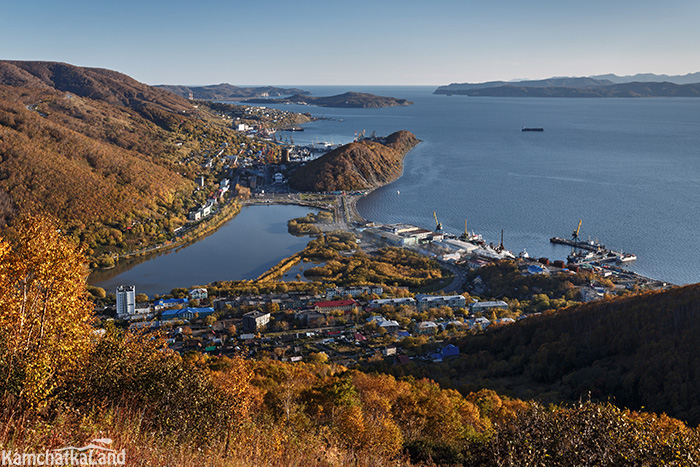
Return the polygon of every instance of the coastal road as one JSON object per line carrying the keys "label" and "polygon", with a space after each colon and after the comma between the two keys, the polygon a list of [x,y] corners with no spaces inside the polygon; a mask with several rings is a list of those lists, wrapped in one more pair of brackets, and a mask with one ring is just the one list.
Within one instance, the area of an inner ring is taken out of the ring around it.
{"label": "coastal road", "polygon": [[462,289],[466,281],[467,273],[464,269],[460,268],[448,263],[442,261],[438,261],[442,267],[444,267],[449,270],[453,273],[454,277],[451,283],[446,287],[442,290],[446,293],[459,293]]}

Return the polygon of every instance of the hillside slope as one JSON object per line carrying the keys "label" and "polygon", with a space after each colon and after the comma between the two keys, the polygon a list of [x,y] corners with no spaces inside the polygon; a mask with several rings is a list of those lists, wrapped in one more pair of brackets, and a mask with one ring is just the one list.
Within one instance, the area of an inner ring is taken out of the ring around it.
{"label": "hillside slope", "polygon": [[149,86],[121,73],[111,70],[96,68],[79,67],[64,63],[33,61],[0,61],[0,84],[46,90],[55,90],[72,93],[78,96],[132,108],[137,108],[151,106],[171,112],[191,111],[192,107],[189,102],[166,91]]}
{"label": "hillside slope", "polygon": [[322,107],[345,108],[376,108],[413,105],[413,102],[404,99],[382,96],[367,93],[347,92],[342,94],[331,96],[312,96],[297,94],[286,98],[274,99],[261,99],[257,98],[244,100],[245,103],[269,104],[289,104],[310,105]]}
{"label": "hillside slope", "polygon": [[459,341],[462,356],[440,366],[416,366],[409,372],[417,376],[429,376],[466,392],[485,387],[524,398],[536,398],[547,402],[576,401],[590,397],[599,400],[611,400],[620,406],[666,413],[695,425],[700,422],[700,361],[697,357],[697,342],[700,337],[700,283],[664,292],[643,294],[622,299],[599,301],[532,318]]}
{"label": "hillside slope", "polygon": [[405,131],[398,131],[379,141],[364,140],[348,144],[334,150],[310,162],[293,173],[290,179],[290,186],[296,190],[305,191],[335,191],[364,190],[381,186],[398,178],[402,172],[404,155],[420,142],[412,133]]}
{"label": "hillside slope", "polygon": [[307,94],[310,92],[295,88],[281,88],[269,86],[255,87],[240,87],[225,83],[215,85],[199,86],[163,85],[157,85],[156,88],[163,89],[183,97],[189,97],[191,92],[194,99],[205,100],[234,100],[243,98],[266,97],[276,97],[295,94]]}
{"label": "hillside slope", "polygon": [[47,212],[60,218],[63,228],[88,246],[93,257],[110,252],[121,252],[169,239],[175,229],[186,222],[187,211],[202,200],[193,198],[194,184],[192,180],[201,169],[201,162],[194,156],[209,152],[225,143],[233,145],[243,139],[233,131],[219,124],[207,110],[194,108],[190,102],[168,92],[150,87],[118,72],[92,68],[83,68],[61,63],[0,61],[0,227],[5,225],[14,215],[29,212]]}

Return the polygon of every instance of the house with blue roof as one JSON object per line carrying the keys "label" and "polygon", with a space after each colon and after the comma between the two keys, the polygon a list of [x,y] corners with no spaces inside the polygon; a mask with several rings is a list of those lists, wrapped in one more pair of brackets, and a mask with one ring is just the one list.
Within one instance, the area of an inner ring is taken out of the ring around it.
{"label": "house with blue roof", "polygon": [[434,361],[438,362],[443,360],[444,358],[455,357],[460,355],[460,351],[458,347],[452,344],[448,344],[448,345],[440,349],[436,352],[430,355],[430,358]]}
{"label": "house with blue roof", "polygon": [[202,318],[214,314],[215,310],[211,307],[186,307],[188,308],[172,309],[165,310],[161,315],[161,319],[165,321],[168,320],[180,319],[185,320],[189,320],[197,318]]}

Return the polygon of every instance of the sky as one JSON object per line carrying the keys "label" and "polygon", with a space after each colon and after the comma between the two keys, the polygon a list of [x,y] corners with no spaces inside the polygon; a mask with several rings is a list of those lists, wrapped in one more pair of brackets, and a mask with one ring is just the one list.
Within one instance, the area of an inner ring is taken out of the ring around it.
{"label": "sky", "polygon": [[356,0],[348,3],[334,0],[167,1],[139,0],[6,0],[0,11],[0,59],[61,61],[75,65],[113,69],[148,84],[206,85],[226,82],[237,85],[438,85],[460,82],[546,78],[556,76],[587,76],[610,73],[621,75],[641,73],[682,74],[700,71],[700,0],[589,0],[583,3],[566,0]]}

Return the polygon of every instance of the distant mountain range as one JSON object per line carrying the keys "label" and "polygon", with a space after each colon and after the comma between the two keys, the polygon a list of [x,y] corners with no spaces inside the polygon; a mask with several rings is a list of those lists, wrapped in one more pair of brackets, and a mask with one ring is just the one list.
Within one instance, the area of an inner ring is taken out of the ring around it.
{"label": "distant mountain range", "polygon": [[193,99],[206,100],[234,100],[261,97],[275,97],[288,96],[297,94],[302,95],[307,95],[311,92],[296,88],[281,88],[269,86],[255,87],[240,87],[225,83],[221,84],[202,86],[161,85],[154,87],[166,90],[183,97],[188,98],[191,92]]}
{"label": "distant mountain range", "polygon": [[700,72],[683,75],[659,75],[650,73],[646,73],[633,75],[619,76],[611,74],[591,76],[590,78],[601,80],[608,80],[615,83],[642,82],[669,82],[677,84],[691,84],[700,83]]}
{"label": "distant mountain range", "polygon": [[413,105],[413,102],[403,99],[399,99],[391,97],[379,96],[367,93],[348,92],[339,95],[314,97],[297,94],[287,98],[277,99],[262,99],[258,98],[245,100],[244,103],[260,103],[293,104],[312,105],[322,107],[349,108],[374,108]]}
{"label": "distant mountain range", "polygon": [[681,76],[672,76],[647,74],[628,77],[621,77],[614,75],[603,75],[592,77],[563,77],[540,80],[529,80],[512,82],[498,81],[479,83],[455,83],[440,87],[433,93],[449,95],[522,97],[700,97],[700,73]]}

